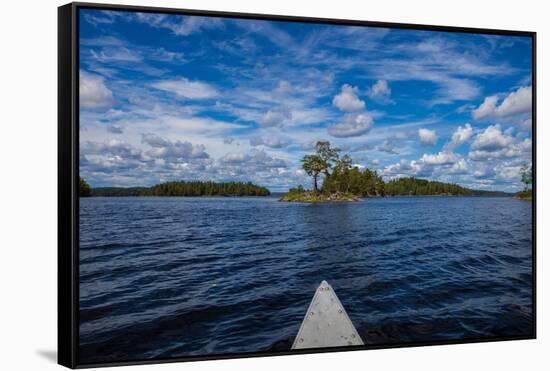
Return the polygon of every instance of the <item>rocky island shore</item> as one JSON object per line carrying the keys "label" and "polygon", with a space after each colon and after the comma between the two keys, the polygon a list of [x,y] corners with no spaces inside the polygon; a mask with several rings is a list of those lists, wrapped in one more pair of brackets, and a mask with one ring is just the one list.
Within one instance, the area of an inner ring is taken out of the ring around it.
{"label": "rocky island shore", "polygon": [[361,198],[349,192],[338,192],[329,194],[310,191],[301,191],[303,192],[295,191],[291,191],[282,197],[281,196],[280,201],[285,202],[297,202],[312,203],[335,202],[356,202],[361,200]]}

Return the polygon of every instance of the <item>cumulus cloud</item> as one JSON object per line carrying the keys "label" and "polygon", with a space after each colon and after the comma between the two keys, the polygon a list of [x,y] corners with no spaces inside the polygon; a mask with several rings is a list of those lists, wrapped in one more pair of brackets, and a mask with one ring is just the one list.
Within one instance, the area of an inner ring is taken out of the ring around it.
{"label": "cumulus cloud", "polygon": [[204,82],[190,80],[185,78],[174,80],[164,80],[156,82],[152,84],[154,88],[172,93],[177,96],[189,99],[206,99],[215,97],[218,95],[218,91],[214,87]]}
{"label": "cumulus cloud", "polygon": [[483,103],[476,109],[472,113],[473,118],[479,120],[490,118],[506,118],[520,114],[529,113],[532,107],[532,86],[524,86],[512,92],[505,97],[499,105],[500,97],[497,95],[486,97]]}
{"label": "cumulus cloud", "polygon": [[524,164],[519,164],[514,162],[506,161],[498,164],[494,169],[496,177],[505,180],[512,180],[521,179],[521,169]]}
{"label": "cumulus cloud", "polygon": [[449,169],[446,170],[447,174],[452,174],[456,175],[461,174],[468,174],[469,172],[469,166],[465,159],[461,158],[453,164],[452,165]]}
{"label": "cumulus cloud", "polygon": [[174,141],[170,141],[152,133],[146,133],[142,135],[142,142],[147,144],[152,147],[152,148],[145,153],[151,157],[161,159],[172,162],[179,161],[184,161],[194,159],[204,159],[209,157],[205,150],[204,144],[194,145],[190,142]]}
{"label": "cumulus cloud", "polygon": [[478,161],[492,160],[504,158],[512,158],[516,157],[521,158],[528,158],[531,156],[532,146],[532,139],[524,139],[524,140],[514,144],[509,147],[499,149],[491,150],[473,150],[469,152],[469,157],[471,160]]}
{"label": "cumulus cloud", "polygon": [[502,132],[500,124],[495,125],[491,125],[485,129],[482,133],[478,134],[470,148],[473,150],[481,150],[490,151],[499,150],[508,146],[513,143],[513,137],[509,134]]}
{"label": "cumulus cloud", "polygon": [[391,101],[390,96],[391,98],[391,89],[388,84],[387,80],[379,80],[369,88],[366,94],[372,99],[382,103],[390,103]]}
{"label": "cumulus cloud", "polygon": [[81,148],[81,153],[84,155],[97,155],[111,157],[116,157],[128,159],[143,159],[142,152],[125,141],[117,139],[110,139],[102,142],[85,141]]}
{"label": "cumulus cloud", "polygon": [[86,141],[81,145],[80,160],[81,175],[87,179],[91,179],[92,183],[107,185],[148,185],[169,179],[201,179],[208,167],[212,166],[213,161],[206,152],[204,145],[178,141],[171,141],[154,134],[148,133],[142,135],[142,146],[134,146],[122,140],[110,139],[102,142]]}
{"label": "cumulus cloud", "polygon": [[416,176],[424,173],[422,165],[419,161],[413,160],[410,161],[405,159],[401,159],[398,163],[389,165],[382,170],[382,174],[387,177]]}
{"label": "cumulus cloud", "polygon": [[401,159],[398,163],[389,165],[383,169],[382,173],[385,177],[416,176],[428,177],[435,173],[440,174],[464,174],[468,171],[469,167],[466,161],[460,156],[450,151],[441,151],[435,154],[424,154],[419,160],[411,160]]}
{"label": "cumulus cloud", "polygon": [[342,111],[347,112],[354,112],[362,110],[366,108],[365,102],[363,101],[357,96],[358,92],[358,88],[352,86],[348,84],[344,84],[341,89],[341,92],[334,97],[332,103],[336,107]]}
{"label": "cumulus cloud", "polygon": [[251,139],[250,140],[250,145],[253,146],[258,146],[262,145],[271,148],[283,148],[287,146],[288,142],[279,138],[271,138],[255,137]]}
{"label": "cumulus cloud", "polygon": [[219,159],[219,162],[224,165],[231,167],[233,171],[237,170],[235,166],[241,167],[240,170],[244,170],[243,166],[246,167],[246,173],[257,171],[263,171],[266,169],[281,168],[285,168],[288,166],[285,160],[272,157],[262,150],[253,150],[249,153],[227,153]]}
{"label": "cumulus cloud", "polygon": [[104,78],[98,75],[92,74],[81,70],[80,73],[79,86],[79,92],[80,106],[84,108],[98,109],[110,107],[113,103],[113,96],[112,92],[105,84]]}
{"label": "cumulus cloud", "polygon": [[532,148],[532,142],[530,138],[521,140],[512,136],[513,127],[502,132],[501,126],[498,124],[488,126],[483,132],[477,135],[470,147],[469,158],[476,161],[515,157],[520,156],[530,156]]}
{"label": "cumulus cloud", "polygon": [[452,136],[450,141],[445,145],[445,149],[451,150],[456,148],[460,146],[466,142],[471,138],[473,133],[473,129],[469,123],[466,123],[464,127],[460,126],[456,129]]}
{"label": "cumulus cloud", "polygon": [[370,115],[366,114],[351,114],[345,116],[343,122],[336,124],[330,125],[328,128],[328,133],[332,136],[341,138],[350,137],[354,137],[363,135],[369,132],[373,126],[374,120]]}
{"label": "cumulus cloud", "polygon": [[260,125],[264,127],[271,127],[280,126],[292,118],[292,113],[288,108],[284,107],[279,108],[274,110],[269,110],[264,114],[260,120]]}
{"label": "cumulus cloud", "polygon": [[442,151],[436,154],[424,154],[421,158],[422,162],[428,165],[451,165],[457,162],[459,158],[455,153],[448,151]]}
{"label": "cumulus cloud", "polygon": [[435,131],[436,130],[431,130],[423,128],[422,128],[418,130],[418,134],[420,143],[424,145],[434,146],[437,142],[438,137]]}

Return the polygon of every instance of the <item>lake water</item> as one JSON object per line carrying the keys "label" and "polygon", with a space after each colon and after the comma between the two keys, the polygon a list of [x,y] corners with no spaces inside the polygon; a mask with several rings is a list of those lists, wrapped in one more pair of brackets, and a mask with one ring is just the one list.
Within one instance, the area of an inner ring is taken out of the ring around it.
{"label": "lake water", "polygon": [[366,344],[382,344],[521,336],[531,335],[532,328],[531,203],[509,198],[429,197],[374,198],[355,203],[329,204],[281,203],[274,197],[260,198],[82,198],[80,204],[80,361],[85,363],[247,352],[289,350],[316,288],[323,279],[332,285]]}

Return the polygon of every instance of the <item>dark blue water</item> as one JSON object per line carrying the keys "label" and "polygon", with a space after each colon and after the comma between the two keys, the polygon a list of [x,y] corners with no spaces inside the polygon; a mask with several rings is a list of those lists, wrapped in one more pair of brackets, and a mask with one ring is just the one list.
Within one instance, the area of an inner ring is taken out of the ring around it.
{"label": "dark blue water", "polygon": [[263,198],[85,198],[80,201],[80,359],[84,363],[243,352],[288,350],[318,284],[325,279],[332,285],[366,344],[388,344],[427,341],[488,338],[531,335],[532,328],[531,203],[510,198],[413,197],[370,199],[357,203],[316,205],[278,202],[275,197]]}

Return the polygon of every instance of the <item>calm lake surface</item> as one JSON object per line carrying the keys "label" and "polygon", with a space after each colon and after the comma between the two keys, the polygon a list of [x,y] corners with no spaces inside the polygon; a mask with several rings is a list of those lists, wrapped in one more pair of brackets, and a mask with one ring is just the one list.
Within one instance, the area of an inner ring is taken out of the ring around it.
{"label": "calm lake surface", "polygon": [[80,358],[83,363],[244,352],[289,350],[316,288],[322,280],[327,280],[333,287],[366,344],[385,344],[458,339],[472,339],[530,335],[532,330],[531,203],[510,198],[429,197],[375,198],[356,203],[330,204],[279,203],[276,197],[256,198],[129,198],[82,198],[80,203]]}

